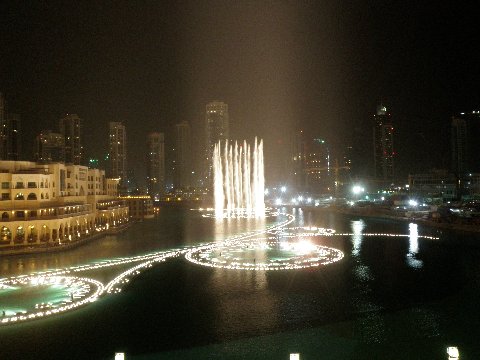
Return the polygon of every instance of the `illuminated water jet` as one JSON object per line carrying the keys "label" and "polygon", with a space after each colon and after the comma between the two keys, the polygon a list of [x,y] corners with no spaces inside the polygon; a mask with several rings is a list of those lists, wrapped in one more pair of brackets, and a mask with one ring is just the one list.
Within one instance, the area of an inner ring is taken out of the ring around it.
{"label": "illuminated water jet", "polygon": [[252,152],[252,148],[244,141],[242,146],[237,143],[231,143],[227,140],[223,146],[219,141],[215,146],[213,156],[214,182],[215,218],[248,216],[249,217],[264,217],[265,212],[264,195],[264,171],[263,148],[263,140],[258,141],[256,137]]}

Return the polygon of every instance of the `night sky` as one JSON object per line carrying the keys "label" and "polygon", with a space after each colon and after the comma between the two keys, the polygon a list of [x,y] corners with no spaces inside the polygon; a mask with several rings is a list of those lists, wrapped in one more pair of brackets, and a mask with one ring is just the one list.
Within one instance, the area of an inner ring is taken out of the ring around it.
{"label": "night sky", "polygon": [[100,157],[107,151],[107,129],[109,121],[122,121],[127,127],[129,160],[139,177],[143,177],[144,146],[146,133],[150,131],[164,131],[169,144],[173,142],[174,124],[187,120],[193,125],[196,144],[202,142],[205,103],[218,99],[230,104],[231,137],[252,139],[256,135],[265,138],[268,181],[273,182],[283,169],[281,157],[285,155],[290,134],[296,129],[304,129],[310,134],[327,139],[333,150],[350,143],[356,150],[355,160],[360,174],[370,175],[373,162],[372,133],[372,116],[380,99],[391,112],[395,128],[396,167],[398,176],[449,165],[449,121],[452,114],[461,111],[480,110],[479,85],[479,33],[480,13],[457,2],[443,5],[439,2],[331,1],[302,2],[292,1],[196,1],[179,2],[153,1],[0,2],[0,91],[6,95],[10,111],[22,114],[24,155],[31,158],[34,137],[43,129],[58,130],[58,120],[65,112],[76,113],[85,120],[86,149],[89,156]]}

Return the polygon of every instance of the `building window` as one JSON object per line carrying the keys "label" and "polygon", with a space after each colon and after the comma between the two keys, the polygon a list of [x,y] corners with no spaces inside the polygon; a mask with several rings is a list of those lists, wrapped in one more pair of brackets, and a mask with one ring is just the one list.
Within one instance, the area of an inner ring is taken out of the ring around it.
{"label": "building window", "polygon": [[30,193],[27,198],[27,200],[37,200],[37,197],[35,193]]}
{"label": "building window", "polygon": [[37,187],[36,182],[28,182],[27,186],[29,187],[27,188],[35,188]]}
{"label": "building window", "polygon": [[23,182],[17,182],[16,184],[16,188],[19,189],[20,188],[24,188],[24,186]]}
{"label": "building window", "polygon": [[10,187],[10,183],[8,182],[2,182],[1,188],[4,189],[9,189]]}
{"label": "building window", "polygon": [[2,193],[1,200],[10,200],[10,193]]}
{"label": "building window", "polygon": [[[1,241],[10,241],[11,239],[11,232],[7,227],[3,226],[1,229],[0,233],[0,237]],[[3,216],[2,217],[3,219]]]}
{"label": "building window", "polygon": [[24,196],[23,193],[19,193],[15,196],[15,200],[24,200]]}
{"label": "building window", "polygon": [[25,237],[25,232],[22,226],[19,226],[16,231],[16,240],[19,241],[23,241]]}

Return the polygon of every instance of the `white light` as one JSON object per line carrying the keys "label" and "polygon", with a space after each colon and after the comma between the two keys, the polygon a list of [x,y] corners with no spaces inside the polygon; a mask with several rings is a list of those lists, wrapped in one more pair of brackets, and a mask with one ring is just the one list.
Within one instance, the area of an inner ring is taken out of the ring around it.
{"label": "white light", "polygon": [[282,199],[281,198],[277,198],[276,201],[276,205],[281,205],[282,203]]}
{"label": "white light", "polygon": [[115,353],[115,360],[124,360],[125,358],[125,354],[123,353]]}
{"label": "white light", "polygon": [[307,201],[309,203],[311,203],[312,199],[310,198],[308,198]]}
{"label": "white light", "polygon": [[298,196],[298,199],[299,201],[303,201],[303,197],[302,196]]}
{"label": "white light", "polygon": [[447,348],[447,353],[449,357],[449,359],[459,359],[459,351],[457,347],[452,347],[454,346]]}
{"label": "white light", "polygon": [[356,186],[353,186],[352,191],[355,194],[359,194],[363,192],[364,190],[364,188],[358,185],[354,185]]}
{"label": "white light", "polygon": [[412,199],[410,201],[409,199],[409,204],[410,206],[415,207],[418,205],[418,202]]}
{"label": "white light", "polygon": [[290,356],[290,360],[300,360],[300,354],[298,353],[291,353]]}
{"label": "white light", "polygon": [[284,193],[286,192],[286,186],[282,186],[281,188],[281,192]]}

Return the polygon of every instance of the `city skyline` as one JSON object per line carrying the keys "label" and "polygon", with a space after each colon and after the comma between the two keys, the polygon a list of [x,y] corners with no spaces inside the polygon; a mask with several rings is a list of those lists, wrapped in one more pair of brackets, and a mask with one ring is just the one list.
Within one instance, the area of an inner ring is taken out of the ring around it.
{"label": "city skyline", "polygon": [[[92,128],[86,150],[91,157],[101,158],[105,153],[101,140],[108,136],[109,121],[122,121],[128,130],[132,164],[143,164],[143,152],[132,145],[144,140],[147,132],[160,131],[170,135],[165,138],[167,150],[174,142],[174,126],[185,119],[192,125],[192,134],[202,134],[204,104],[219,98],[230,106],[231,138],[252,139],[256,134],[264,139],[266,165],[272,177],[282,173],[282,161],[289,135],[298,128],[326,140],[335,147],[344,142],[351,144],[367,175],[373,172],[371,152],[371,118],[380,100],[395,114],[396,173],[402,177],[425,168],[450,166],[450,150],[444,139],[450,136],[450,117],[458,113],[477,110],[480,103],[474,70],[479,60],[474,48],[476,30],[474,12],[453,4],[437,5],[433,14],[428,4],[383,4],[377,7],[366,4],[327,6],[320,4],[297,5],[288,3],[231,5],[213,2],[199,4],[188,2],[182,6],[155,4],[139,7],[120,4],[114,9],[104,4],[57,8],[47,4],[37,3],[25,8],[14,3],[2,4],[1,13],[6,18],[1,23],[2,45],[0,89],[6,95],[11,113],[20,113],[25,134],[23,154],[31,154],[34,146],[26,144],[44,129],[54,129],[63,113],[76,113],[83,119],[85,128]],[[145,178],[144,170],[136,169],[139,178]],[[215,5],[216,12],[206,11]]]}

